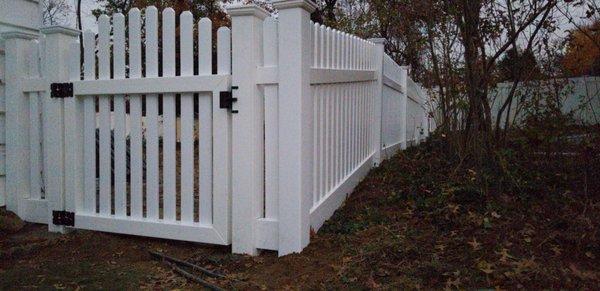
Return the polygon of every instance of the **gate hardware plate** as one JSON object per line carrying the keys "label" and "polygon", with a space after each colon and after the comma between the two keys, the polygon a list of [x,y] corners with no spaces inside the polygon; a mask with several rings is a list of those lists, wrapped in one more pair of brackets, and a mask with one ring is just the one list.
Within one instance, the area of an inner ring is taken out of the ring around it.
{"label": "gate hardware plate", "polygon": [[72,97],[73,95],[73,83],[51,83],[50,87],[51,91],[51,97],[54,98],[63,98]]}
{"label": "gate hardware plate", "polygon": [[[227,109],[231,111],[231,113],[235,113],[239,112],[237,110],[233,110],[233,103],[237,102],[238,99],[232,97],[232,92],[230,91],[222,91],[219,93],[220,99],[220,106],[218,106],[222,109]],[[234,87],[231,88],[234,89]]]}
{"label": "gate hardware plate", "polygon": [[74,226],[75,219],[74,212],[60,211],[54,211],[52,212],[53,216],[53,224],[56,225],[70,226]]}

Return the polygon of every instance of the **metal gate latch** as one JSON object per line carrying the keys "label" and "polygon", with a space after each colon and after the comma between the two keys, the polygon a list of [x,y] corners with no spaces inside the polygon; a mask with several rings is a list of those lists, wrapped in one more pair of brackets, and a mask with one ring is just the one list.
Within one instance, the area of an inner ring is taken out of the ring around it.
{"label": "metal gate latch", "polygon": [[[237,102],[238,100],[237,98],[233,98],[232,91],[221,91],[219,97],[220,95],[220,108],[223,109],[227,109],[232,113],[234,114],[240,112],[237,110],[233,110],[233,103]],[[231,90],[237,90],[238,88],[237,86],[233,86],[232,85]]]}
{"label": "metal gate latch", "polygon": [[70,226],[74,226],[75,223],[75,219],[74,212],[60,211],[54,211],[52,212],[53,216],[53,224],[56,225]]}
{"label": "metal gate latch", "polygon": [[50,84],[51,94],[51,98],[61,98],[72,97],[73,95],[73,83],[52,83]]}

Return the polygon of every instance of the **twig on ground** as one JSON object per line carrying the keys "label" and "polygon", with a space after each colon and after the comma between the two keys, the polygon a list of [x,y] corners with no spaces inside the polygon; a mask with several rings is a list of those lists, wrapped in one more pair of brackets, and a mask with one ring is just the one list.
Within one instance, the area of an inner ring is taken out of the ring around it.
{"label": "twig on ground", "polygon": [[174,263],[166,260],[163,260],[164,263],[168,265],[177,273],[190,280],[192,280],[200,284],[209,289],[219,291],[224,290],[226,290],[219,287],[204,280],[198,276],[196,276],[190,273],[179,267]]}
{"label": "twig on ground", "polygon": [[196,271],[202,272],[203,273],[211,277],[216,278],[227,278],[223,275],[219,274],[207,269],[191,263],[172,257],[156,252],[152,251],[148,251],[154,258],[159,258],[166,261],[191,268]]}

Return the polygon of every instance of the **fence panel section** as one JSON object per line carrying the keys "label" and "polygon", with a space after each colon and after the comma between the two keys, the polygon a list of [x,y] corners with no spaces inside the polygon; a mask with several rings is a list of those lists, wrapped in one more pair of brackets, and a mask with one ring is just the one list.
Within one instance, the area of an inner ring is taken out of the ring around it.
{"label": "fence panel section", "polygon": [[354,36],[318,24],[313,26],[313,66],[311,74],[311,86],[314,108],[314,153],[313,205],[311,211],[311,225],[316,231],[339,205],[356,183],[372,165],[371,159],[374,149],[371,126],[374,121],[374,97],[376,92],[375,63],[373,56],[375,44]]}
{"label": "fence panel section", "polygon": [[427,118],[425,110],[425,96],[423,90],[419,84],[408,78],[407,83],[407,112],[406,131],[407,141],[412,145],[419,143],[425,133],[425,127]]}
{"label": "fence panel section", "polygon": [[398,65],[386,54],[383,60],[383,81],[382,104],[382,149],[386,152],[392,152],[400,146],[402,141],[402,126],[405,122],[404,105],[406,101],[406,69]]}
{"label": "fence panel section", "polygon": [[[198,38],[193,33],[196,27],[191,13],[187,11],[180,15],[179,35],[175,35],[175,12],[169,7],[162,12],[162,29],[159,25],[159,13],[155,7],[147,7],[143,27],[139,9],[130,10],[128,20],[128,38],[125,37],[125,23],[123,14],[115,14],[112,20],[106,15],[100,16],[97,43],[95,33],[88,31],[84,33],[84,80],[74,82],[75,95],[83,102],[84,162],[84,188],[81,208],[76,210],[75,227],[131,234],[222,244],[229,243],[229,190],[212,186],[218,183],[228,183],[228,166],[217,169],[212,165],[227,163],[230,155],[228,141],[230,126],[226,111],[219,108],[219,92],[230,90],[230,34],[228,28],[219,28],[217,37],[218,75],[213,75],[212,44],[212,26],[209,19],[201,19],[197,24]],[[179,44],[179,59],[176,59],[175,44]],[[215,144],[219,150],[213,150]]]}

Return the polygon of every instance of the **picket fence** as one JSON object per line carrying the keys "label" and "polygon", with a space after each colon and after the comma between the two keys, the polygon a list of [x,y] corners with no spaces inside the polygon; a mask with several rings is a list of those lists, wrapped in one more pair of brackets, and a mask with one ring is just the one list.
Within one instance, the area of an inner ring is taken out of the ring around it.
{"label": "picket fence", "polygon": [[43,28],[41,36],[20,33],[6,33],[6,77],[7,207],[26,221],[49,224],[49,231],[63,232],[75,228],[232,246],[234,253],[257,254],[259,249],[276,250],[281,255],[301,251],[309,242],[311,229],[317,231],[369,171],[395,152],[428,137],[430,130],[426,91],[407,77],[407,69],[398,65],[384,53],[383,39],[365,40],[310,21],[310,13],[317,7],[309,0],[276,1],[277,18],[256,5],[235,5],[227,8],[233,28],[219,27],[214,38],[211,20],[204,18],[194,22],[191,12],[182,12],[177,36],[175,10],[168,8],[159,13],[155,7],[131,10],[127,15],[99,16],[97,33],[83,32],[83,65],[80,64],[78,31],[61,27]]}

